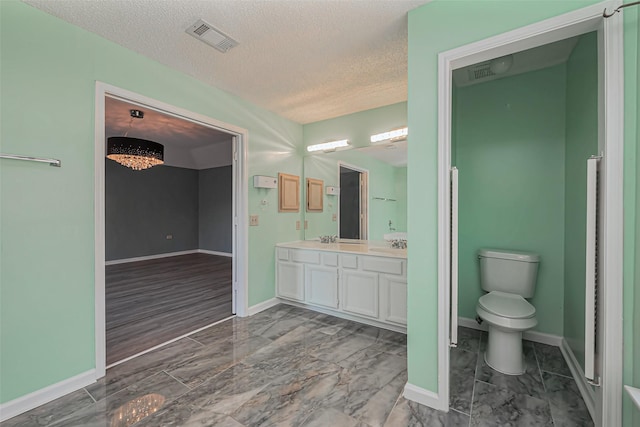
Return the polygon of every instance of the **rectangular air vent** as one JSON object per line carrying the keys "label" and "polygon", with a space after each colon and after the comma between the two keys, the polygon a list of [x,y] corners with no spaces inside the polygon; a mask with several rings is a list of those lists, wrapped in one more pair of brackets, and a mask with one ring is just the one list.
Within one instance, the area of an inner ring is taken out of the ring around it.
{"label": "rectangular air vent", "polygon": [[472,81],[489,77],[496,75],[490,68],[491,64],[489,60],[486,62],[482,63],[472,66],[468,69],[468,73],[469,81]]}
{"label": "rectangular air vent", "polygon": [[239,43],[215,28],[203,20],[201,19],[186,29],[186,32],[192,36],[208,44],[221,52],[225,53],[232,48],[238,45]]}

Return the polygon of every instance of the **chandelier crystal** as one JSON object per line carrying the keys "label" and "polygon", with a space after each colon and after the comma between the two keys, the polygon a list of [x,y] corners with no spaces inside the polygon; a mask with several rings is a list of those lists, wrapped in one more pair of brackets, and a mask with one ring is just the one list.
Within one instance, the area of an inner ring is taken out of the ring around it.
{"label": "chandelier crystal", "polygon": [[107,158],[108,158],[134,170],[144,170],[164,163],[164,149],[163,145],[152,141],[142,139],[123,136],[124,137],[112,137],[108,138],[107,149]]}

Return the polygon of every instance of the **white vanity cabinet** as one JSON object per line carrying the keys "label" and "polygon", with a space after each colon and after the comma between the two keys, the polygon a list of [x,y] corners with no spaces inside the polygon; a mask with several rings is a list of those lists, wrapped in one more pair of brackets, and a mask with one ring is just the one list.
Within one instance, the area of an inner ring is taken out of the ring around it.
{"label": "white vanity cabinet", "polygon": [[309,304],[313,304],[334,309],[338,308],[339,303],[338,274],[338,255],[334,253],[320,253],[321,265],[305,265],[305,288],[307,295],[306,300]]}
{"label": "white vanity cabinet", "polygon": [[406,272],[407,262],[405,258],[394,256],[359,254],[284,247],[278,246],[276,250],[276,279],[277,297],[302,304],[311,308],[337,316],[405,332],[407,320],[407,287]]}

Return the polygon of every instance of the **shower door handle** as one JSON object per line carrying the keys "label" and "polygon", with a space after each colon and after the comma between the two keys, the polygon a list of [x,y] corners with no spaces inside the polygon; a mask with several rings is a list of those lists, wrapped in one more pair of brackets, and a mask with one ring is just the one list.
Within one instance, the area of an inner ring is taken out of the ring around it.
{"label": "shower door handle", "polygon": [[458,168],[451,168],[450,209],[450,301],[450,347],[456,347],[458,339]]}
{"label": "shower door handle", "polygon": [[597,356],[598,306],[598,201],[598,170],[600,158],[594,156],[587,160],[587,185],[586,230],[585,289],[585,378],[593,385],[599,386],[599,377],[597,371]]}

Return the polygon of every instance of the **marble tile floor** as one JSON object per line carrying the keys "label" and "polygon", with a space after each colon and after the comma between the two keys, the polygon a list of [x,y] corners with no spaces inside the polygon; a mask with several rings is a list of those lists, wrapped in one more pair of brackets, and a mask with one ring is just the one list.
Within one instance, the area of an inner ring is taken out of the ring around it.
{"label": "marble tile floor", "polygon": [[443,413],[404,399],[401,394],[407,380],[406,361],[406,337],[401,334],[282,304],[248,318],[235,318],[110,369],[105,377],[96,383],[2,423],[1,427],[18,426],[207,426],[238,427],[247,426],[388,427],[407,426],[592,426],[589,415],[559,350],[554,347],[525,341],[527,372],[517,377],[501,375],[487,367],[482,356],[486,343],[486,333],[461,328],[459,347],[451,351],[451,411]]}

